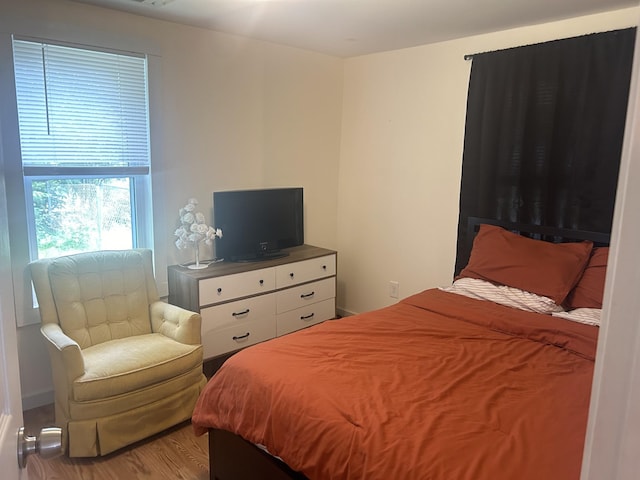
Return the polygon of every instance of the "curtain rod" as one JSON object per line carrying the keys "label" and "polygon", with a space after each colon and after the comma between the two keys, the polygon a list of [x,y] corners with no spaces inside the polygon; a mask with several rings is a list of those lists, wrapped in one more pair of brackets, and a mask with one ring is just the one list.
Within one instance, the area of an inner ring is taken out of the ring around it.
{"label": "curtain rod", "polygon": [[599,32],[590,33],[582,35],[571,37],[564,39],[559,39],[536,43],[537,44],[532,44],[510,47],[503,49],[491,50],[493,51],[480,52],[469,54],[464,54],[464,61],[473,60],[474,56],[481,55],[488,53],[492,53],[500,51],[506,51],[529,46],[536,45],[556,43],[565,40],[573,39],[578,38],[607,33],[618,34],[616,33],[631,30],[636,30],[637,27],[628,27],[628,28]]}
{"label": "curtain rod", "polygon": [[[512,50],[524,47],[530,46],[532,45],[521,45],[523,46],[508,47],[508,48],[492,50],[483,52],[478,52],[470,54],[465,54],[464,56],[464,60],[466,61],[473,60],[474,56],[484,55],[485,54],[499,52]],[[544,43],[549,43],[557,41],[555,39],[554,41],[546,42],[541,42]]]}

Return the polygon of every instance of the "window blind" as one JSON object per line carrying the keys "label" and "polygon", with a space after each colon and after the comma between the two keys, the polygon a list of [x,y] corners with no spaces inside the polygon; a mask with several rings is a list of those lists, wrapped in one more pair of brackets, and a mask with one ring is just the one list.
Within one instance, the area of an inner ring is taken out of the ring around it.
{"label": "window blind", "polygon": [[146,174],[149,170],[149,156],[148,107],[146,58],[142,57],[14,39],[13,48],[22,158],[25,175],[50,174],[56,170],[88,174],[88,170],[101,172]]}

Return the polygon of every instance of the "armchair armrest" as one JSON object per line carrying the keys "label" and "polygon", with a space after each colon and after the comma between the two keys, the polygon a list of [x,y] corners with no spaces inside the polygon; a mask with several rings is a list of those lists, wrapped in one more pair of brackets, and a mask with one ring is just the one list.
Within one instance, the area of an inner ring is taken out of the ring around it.
{"label": "armchair armrest", "polygon": [[155,301],[150,306],[152,332],[160,333],[184,344],[197,345],[201,344],[201,315],[199,314],[162,301]]}
{"label": "armchair armrest", "polygon": [[60,380],[62,376],[67,377],[64,379],[66,385],[70,386],[75,379],[84,374],[85,370],[84,362],[80,347],[76,342],[65,334],[58,324],[48,323],[41,326],[41,332],[47,342],[52,364],[53,373],[56,380]]}

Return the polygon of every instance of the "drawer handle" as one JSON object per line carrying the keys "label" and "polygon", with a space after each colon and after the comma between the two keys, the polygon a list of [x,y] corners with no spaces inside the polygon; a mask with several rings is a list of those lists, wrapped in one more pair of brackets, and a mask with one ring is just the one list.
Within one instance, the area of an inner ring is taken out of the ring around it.
{"label": "drawer handle", "polygon": [[264,284],[264,280],[262,279],[261,280],[260,278],[259,283],[261,286]]}
{"label": "drawer handle", "polygon": [[250,311],[251,310],[247,308],[246,310],[239,312],[234,312],[233,311],[232,316],[236,317],[245,315],[249,313]]}
{"label": "drawer handle", "polygon": [[312,292],[300,295],[300,298],[304,299],[312,297],[316,294],[315,293],[313,290]]}
{"label": "drawer handle", "polygon": [[217,288],[217,292],[218,294],[222,293],[222,288],[218,287],[220,288]]}
{"label": "drawer handle", "polygon": [[289,274],[291,276],[289,277],[293,279],[294,277],[294,273],[292,272]]}
{"label": "drawer handle", "polygon": [[234,336],[231,338],[235,341],[237,341],[245,339],[249,337],[250,336],[250,332],[247,332],[246,334],[238,336]]}
{"label": "drawer handle", "polygon": [[301,316],[300,319],[303,320],[308,320],[314,317],[314,313],[312,313],[310,314],[305,316]]}
{"label": "drawer handle", "polygon": [[327,266],[326,265],[322,265],[322,269],[326,271],[327,270]]}

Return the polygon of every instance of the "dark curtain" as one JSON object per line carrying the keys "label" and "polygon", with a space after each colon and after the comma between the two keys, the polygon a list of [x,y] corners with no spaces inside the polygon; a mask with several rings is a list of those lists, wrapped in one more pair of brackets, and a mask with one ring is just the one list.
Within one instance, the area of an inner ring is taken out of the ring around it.
{"label": "dark curtain", "polygon": [[467,231],[467,217],[482,217],[521,223],[610,233],[622,145],[636,29],[631,28],[475,55],[473,59],[468,96],[461,187],[456,274],[467,264],[470,247]]}

